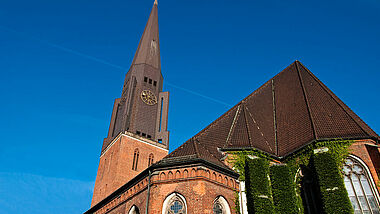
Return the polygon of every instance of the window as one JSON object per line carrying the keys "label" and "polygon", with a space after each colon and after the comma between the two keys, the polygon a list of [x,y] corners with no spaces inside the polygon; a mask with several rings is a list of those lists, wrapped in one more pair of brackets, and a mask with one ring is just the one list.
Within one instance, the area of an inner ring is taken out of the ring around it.
{"label": "window", "polygon": [[136,134],[139,135],[142,133],[140,131],[136,131]]}
{"label": "window", "polygon": [[297,178],[299,175],[299,181],[298,185],[300,186],[300,191],[304,209],[304,213],[306,214],[323,213],[323,208],[322,210],[323,205],[322,198],[320,194],[319,185],[315,174],[313,170],[314,169],[309,166],[303,165],[301,164],[299,169],[297,173]]}
{"label": "window", "polygon": [[152,79],[149,78],[149,84],[152,84]]}
{"label": "window", "polygon": [[344,181],[351,203],[354,209],[355,214],[359,213],[370,214],[380,214],[379,207],[379,202],[376,194],[376,190],[373,183],[372,179],[368,170],[362,161],[350,155],[346,160],[343,167]]}
{"label": "window", "polygon": [[223,207],[219,204],[221,203],[217,202],[215,203],[214,204],[213,209],[213,213],[216,214],[223,214]]}
{"label": "window", "polygon": [[153,164],[154,159],[154,155],[151,153],[149,156],[148,163],[148,167]]}
{"label": "window", "polygon": [[222,196],[218,196],[214,201],[212,209],[213,212],[211,213],[216,214],[231,214],[231,213],[227,200]]}
{"label": "window", "polygon": [[147,82],[148,78],[146,77],[144,77],[144,82]]}
{"label": "window", "polygon": [[129,214],[140,214],[138,207],[135,205],[134,204],[128,213]]}
{"label": "window", "polygon": [[186,214],[187,212],[187,207],[186,202],[184,197],[178,193],[172,193],[166,198],[163,205],[162,214]]}
{"label": "window", "polygon": [[133,159],[132,171],[133,170],[137,171],[138,162],[139,156],[139,150],[137,149],[135,149]]}
{"label": "window", "polygon": [[154,81],[153,84],[155,87],[157,85],[157,81]]}

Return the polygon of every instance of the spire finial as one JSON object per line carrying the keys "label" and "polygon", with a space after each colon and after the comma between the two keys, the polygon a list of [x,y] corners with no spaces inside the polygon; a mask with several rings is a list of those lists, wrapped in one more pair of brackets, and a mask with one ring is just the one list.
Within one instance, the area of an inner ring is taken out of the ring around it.
{"label": "spire finial", "polygon": [[158,0],[155,0],[154,4],[157,5],[158,5]]}

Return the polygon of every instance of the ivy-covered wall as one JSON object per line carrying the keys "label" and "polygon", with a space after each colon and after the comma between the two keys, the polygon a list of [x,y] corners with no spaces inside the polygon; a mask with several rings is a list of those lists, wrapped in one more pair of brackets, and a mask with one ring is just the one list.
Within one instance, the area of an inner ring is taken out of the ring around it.
{"label": "ivy-covered wall", "polygon": [[269,177],[269,160],[261,158],[257,158],[255,159],[246,159],[245,176],[246,180],[247,194],[247,207],[249,213],[266,214],[270,214],[274,213],[274,209],[272,197],[271,192]]}
{"label": "ivy-covered wall", "polygon": [[298,214],[300,211],[297,205],[296,188],[295,182],[293,180],[289,167],[286,165],[272,165],[270,168],[270,176],[273,198],[275,208],[275,212],[279,214]]}
{"label": "ivy-covered wall", "polygon": [[314,164],[317,174],[318,178],[318,182],[320,186],[320,192],[321,190],[324,211],[328,214],[347,214],[354,213],[346,188],[345,188],[343,179],[341,175],[341,170],[330,153],[324,152],[326,153],[321,153],[315,154],[314,159]]}
{"label": "ivy-covered wall", "polygon": [[[235,169],[239,172],[241,181],[246,181],[246,187],[249,213],[304,213],[303,200],[302,202],[300,185],[301,175],[300,168],[306,166],[319,174],[314,176],[318,179],[318,184],[321,190],[323,202],[324,202],[323,208],[325,213],[351,213],[350,209],[351,205],[348,199],[347,193],[344,187],[344,183],[340,183],[342,180],[341,170],[343,162],[349,153],[348,148],[354,142],[350,140],[341,140],[333,140],[311,144],[299,151],[281,160],[276,159],[265,153],[257,150],[228,152],[233,156],[230,160]],[[314,155],[314,149],[326,148],[327,152],[321,154],[328,154],[330,163],[325,169],[323,164],[319,165],[322,162],[315,162]],[[341,190],[337,191],[332,197],[331,194],[324,194],[323,189],[325,184],[334,185],[339,185]],[[322,174],[328,171],[334,165],[336,170],[333,170],[334,178],[334,182],[326,178],[327,174]],[[269,194],[269,200],[262,200],[262,198],[258,198],[256,193],[260,190],[264,195]],[[335,207],[345,207],[343,208],[335,208],[326,204],[335,197],[340,199],[335,202]],[[261,209],[265,203],[268,207],[263,212],[251,211]],[[255,181],[264,181],[268,181],[268,186],[265,184],[259,184]],[[263,175],[270,175],[270,180],[263,179]],[[276,163],[282,163],[281,167],[276,165]],[[257,168],[257,172],[251,171]]]}

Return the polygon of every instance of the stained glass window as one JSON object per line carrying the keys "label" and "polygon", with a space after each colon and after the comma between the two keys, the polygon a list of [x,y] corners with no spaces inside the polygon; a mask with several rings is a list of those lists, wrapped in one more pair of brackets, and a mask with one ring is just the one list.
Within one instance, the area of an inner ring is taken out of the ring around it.
{"label": "stained glass window", "polygon": [[221,204],[217,201],[217,202],[214,203],[213,209],[213,213],[216,214],[223,214],[223,208]]}
{"label": "stained glass window", "polygon": [[351,203],[354,209],[354,214],[380,214],[379,207],[379,202],[377,198],[375,193],[376,189],[371,184],[370,175],[365,168],[360,162],[351,157],[348,157],[345,162],[343,167],[344,181]]}
{"label": "stained glass window", "polygon": [[212,213],[215,214],[231,214],[231,210],[230,209],[227,201],[224,197],[220,195],[214,201],[212,208]]}
{"label": "stained glass window", "polygon": [[173,211],[171,212],[176,214],[179,213],[183,210],[183,204],[179,201],[174,201],[170,207],[170,211]]}
{"label": "stained glass window", "polygon": [[174,193],[171,196],[169,203],[167,204],[166,211],[167,214],[186,214],[186,207],[183,200],[182,199],[178,194]]}

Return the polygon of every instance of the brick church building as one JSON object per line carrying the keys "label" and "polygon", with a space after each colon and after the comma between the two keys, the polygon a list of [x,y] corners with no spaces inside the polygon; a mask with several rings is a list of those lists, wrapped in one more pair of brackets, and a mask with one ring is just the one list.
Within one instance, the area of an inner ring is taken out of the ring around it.
{"label": "brick church building", "polygon": [[[340,174],[346,188],[346,192],[355,213],[366,213],[379,214],[379,183],[380,161],[379,136],[299,61],[296,61],[256,90],[174,151],[169,154],[169,133],[167,129],[169,96],[169,92],[163,92],[163,78],[161,68],[157,2],[155,2],[130,68],[126,75],[121,95],[114,103],[108,134],[103,143],[91,206],[85,213],[105,213],[120,214],[129,213],[169,214],[180,213],[198,214],[209,213],[224,214],[253,212],[249,209],[251,203],[246,190],[247,183],[242,179],[241,172],[233,165],[234,152],[258,151],[270,160],[270,165],[284,164],[288,158],[319,142],[339,139],[351,142],[348,149],[349,153]],[[298,195],[302,200],[302,211],[298,207],[298,213],[319,213],[316,195],[303,188]],[[305,177],[307,172],[302,169],[297,171],[296,176]],[[276,206],[276,199],[274,195],[269,197]],[[323,147],[317,151],[322,151],[327,148]]]}

